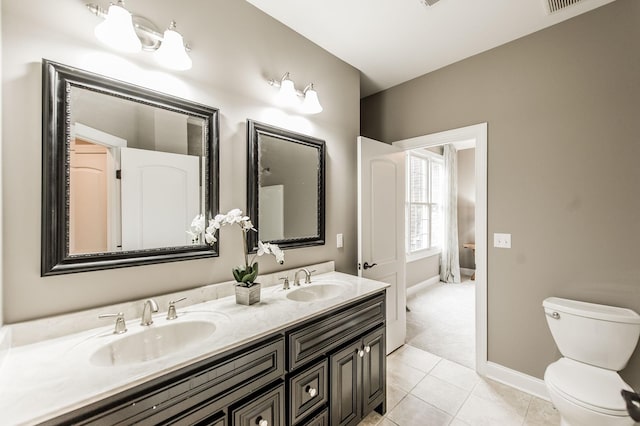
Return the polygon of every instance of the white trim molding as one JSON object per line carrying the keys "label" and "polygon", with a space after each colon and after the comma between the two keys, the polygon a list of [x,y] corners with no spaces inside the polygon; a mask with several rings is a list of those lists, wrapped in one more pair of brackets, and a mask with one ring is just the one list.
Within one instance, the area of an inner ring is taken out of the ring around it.
{"label": "white trim molding", "polygon": [[429,286],[440,283],[440,275],[436,275],[426,280],[407,286],[407,289],[420,285]]}
{"label": "white trim molding", "polygon": [[393,143],[393,145],[405,150],[436,146],[452,143],[475,140],[475,170],[476,192],[475,221],[475,240],[476,249],[475,253],[476,269],[476,319],[475,323],[476,331],[476,372],[485,377],[488,363],[487,336],[487,220],[487,185],[488,181],[487,154],[487,122],[399,141]]}
{"label": "white trim molding", "polygon": [[515,388],[532,395],[545,400],[550,401],[547,389],[544,381],[542,380],[492,362],[487,362],[486,369],[486,377]]}

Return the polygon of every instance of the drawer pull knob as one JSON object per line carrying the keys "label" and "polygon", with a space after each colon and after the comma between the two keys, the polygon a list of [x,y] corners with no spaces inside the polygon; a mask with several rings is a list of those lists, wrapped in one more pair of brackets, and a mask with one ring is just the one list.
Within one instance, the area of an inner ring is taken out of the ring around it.
{"label": "drawer pull knob", "polygon": [[370,353],[371,349],[372,348],[368,345],[367,344],[364,348],[364,349],[366,353]]}
{"label": "drawer pull knob", "polygon": [[260,416],[256,418],[256,425],[261,426],[269,426],[269,424],[267,420],[262,418],[261,416]]}
{"label": "drawer pull knob", "polygon": [[305,392],[309,394],[312,398],[316,396],[318,393],[317,389],[314,388],[310,386],[307,386],[305,390]]}
{"label": "drawer pull knob", "polygon": [[365,353],[365,351],[363,350],[358,350],[358,356],[362,358],[364,357]]}

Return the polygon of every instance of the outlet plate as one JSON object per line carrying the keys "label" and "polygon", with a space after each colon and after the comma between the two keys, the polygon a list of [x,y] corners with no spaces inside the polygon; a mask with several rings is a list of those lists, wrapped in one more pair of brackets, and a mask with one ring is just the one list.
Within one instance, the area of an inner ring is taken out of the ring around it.
{"label": "outlet plate", "polygon": [[494,233],[494,247],[499,248],[511,248],[511,234],[509,233]]}

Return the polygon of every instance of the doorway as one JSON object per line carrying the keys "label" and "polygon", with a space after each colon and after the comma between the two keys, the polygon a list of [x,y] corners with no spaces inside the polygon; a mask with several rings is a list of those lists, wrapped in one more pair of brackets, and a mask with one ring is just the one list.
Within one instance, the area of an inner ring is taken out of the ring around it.
{"label": "doorway", "polygon": [[474,300],[475,310],[475,369],[481,376],[485,374],[487,362],[487,266],[486,258],[487,246],[487,123],[479,124],[437,133],[394,142],[392,145],[405,151],[423,148],[433,147],[463,141],[472,141],[475,146],[475,196],[476,200],[475,209],[475,263],[476,267],[474,284],[475,290]]}

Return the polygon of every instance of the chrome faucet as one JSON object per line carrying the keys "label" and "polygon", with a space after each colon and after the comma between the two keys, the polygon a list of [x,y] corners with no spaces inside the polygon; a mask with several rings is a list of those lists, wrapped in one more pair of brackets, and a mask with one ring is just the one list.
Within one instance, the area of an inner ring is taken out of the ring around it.
{"label": "chrome faucet", "polygon": [[152,299],[148,299],[144,302],[142,315],[141,320],[141,326],[148,326],[153,324],[152,313],[158,312],[158,306],[156,302]]}
{"label": "chrome faucet", "polygon": [[311,273],[316,271],[315,270],[311,271],[305,268],[302,268],[297,271],[296,272],[294,276],[294,285],[296,286],[300,286],[299,272],[303,272],[305,275],[305,284],[310,284],[311,282]]}

